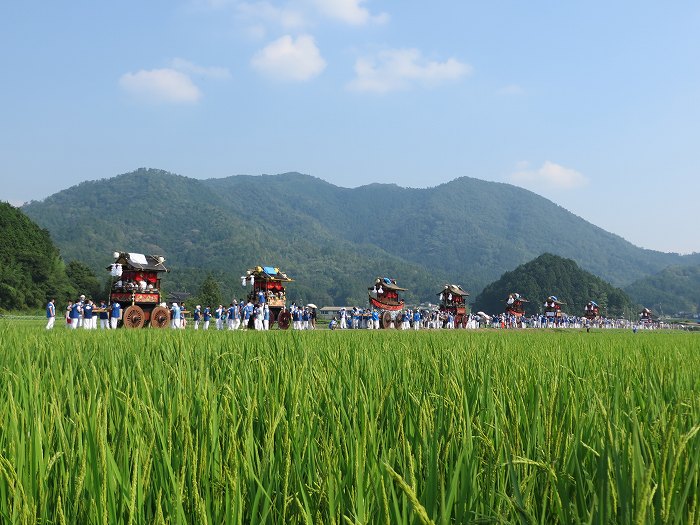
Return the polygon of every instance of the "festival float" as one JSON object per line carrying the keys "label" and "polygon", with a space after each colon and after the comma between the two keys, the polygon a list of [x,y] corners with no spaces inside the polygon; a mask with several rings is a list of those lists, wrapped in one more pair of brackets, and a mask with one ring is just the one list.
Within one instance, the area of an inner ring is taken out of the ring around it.
{"label": "festival float", "polygon": [[639,314],[640,323],[643,325],[651,325],[653,321],[653,315],[652,311],[648,308],[645,307]]}
{"label": "festival float", "polygon": [[510,315],[517,317],[522,317],[525,313],[525,309],[524,303],[530,302],[519,294],[520,293],[514,292],[516,293],[511,293],[506,301],[506,305],[505,312]]}
{"label": "festival float", "polygon": [[265,266],[256,266],[246,271],[246,275],[240,277],[242,286],[249,286],[250,290],[246,299],[253,304],[263,303],[267,303],[269,310],[269,326],[272,327],[276,321],[279,328],[285,330],[289,328],[291,320],[291,315],[286,308],[286,293],[285,284],[294,281],[287,274],[281,271],[277,267]]}
{"label": "festival float", "polygon": [[170,321],[170,311],[162,302],[160,275],[169,271],[164,265],[165,258],[161,256],[127,252],[113,252],[114,262],[105,268],[110,272],[112,280],[109,298],[110,304],[118,303],[122,306],[121,318],[117,325],[127,328],[141,328],[145,326],[150,326],[156,328],[164,328],[168,326]]}
{"label": "festival float", "polygon": [[467,308],[466,299],[470,294],[459,285],[455,284],[445,284],[443,289],[437,294],[440,300],[439,307],[440,314],[452,314],[454,318],[454,327],[465,327],[467,322]]}
{"label": "festival float", "polygon": [[599,317],[599,305],[594,301],[589,301],[586,305],[584,309],[584,317],[589,320],[594,320]]}
{"label": "festival float", "polygon": [[562,316],[561,306],[567,304],[558,300],[557,296],[549,296],[545,302],[544,305],[545,316],[548,323],[558,323]]}
{"label": "festival float", "polygon": [[395,319],[404,307],[404,300],[400,298],[399,294],[408,290],[398,286],[395,279],[377,277],[374,284],[368,288],[369,304],[380,311],[380,326],[384,328],[396,327]]}

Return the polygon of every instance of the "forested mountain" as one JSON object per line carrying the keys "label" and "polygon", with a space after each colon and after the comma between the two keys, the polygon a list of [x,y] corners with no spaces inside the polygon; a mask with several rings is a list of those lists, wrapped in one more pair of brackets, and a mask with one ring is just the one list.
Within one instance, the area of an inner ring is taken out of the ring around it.
{"label": "forested mountain", "polygon": [[575,315],[582,315],[586,304],[592,300],[599,304],[603,316],[629,316],[636,312],[636,308],[623,290],[616,288],[594,275],[581,269],[574,261],[550,254],[543,254],[535,259],[504,274],[501,278],[487,286],[476,298],[473,310],[494,313],[503,312],[508,294],[516,292],[531,302],[525,304],[526,315],[541,313],[544,301],[551,295],[556,296],[564,304],[562,311]]}
{"label": "forested mountain", "polygon": [[651,309],[658,315],[674,314],[680,312],[700,314],[700,265],[694,266],[675,266],[665,269],[659,273],[639,280],[626,287],[625,291],[637,302]]}
{"label": "forested mountain", "polygon": [[209,271],[220,281],[225,296],[241,295],[240,287],[235,287],[241,272],[256,264],[279,266],[297,281],[290,286],[291,297],[323,304],[365,303],[367,286],[378,276],[391,276],[410,290],[407,300],[431,299],[436,288],[447,282],[457,282],[474,293],[504,272],[547,251],[574,259],[585,268],[621,286],[673,264],[700,262],[700,254],[682,256],[641,249],[587,222],[534,193],[512,186],[464,177],[433,188],[413,189],[377,184],[351,189],[338,187],[313,177],[294,173],[271,176],[240,176],[206,180],[192,179],[157,170],[142,169],[122,176],[81,184],[24,207],[25,212],[48,229],[66,257],[83,261],[96,271],[103,269],[115,249],[165,255],[173,271],[167,278],[170,287],[194,292]]}
{"label": "forested mountain", "polygon": [[48,231],[39,227],[19,209],[0,201],[0,310],[18,310],[44,307],[49,299],[54,298],[62,302],[75,294],[75,290],[70,283],[58,250],[51,239]]}

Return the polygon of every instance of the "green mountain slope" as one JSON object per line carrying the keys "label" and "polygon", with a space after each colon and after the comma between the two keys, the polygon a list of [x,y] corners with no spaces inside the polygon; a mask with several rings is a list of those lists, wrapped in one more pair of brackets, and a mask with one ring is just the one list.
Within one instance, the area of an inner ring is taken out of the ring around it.
{"label": "green mountain slope", "polygon": [[657,314],[674,314],[679,312],[694,313],[700,313],[700,265],[683,267],[675,266],[667,268],[655,275],[644,278],[633,283],[625,288],[626,292],[637,302],[651,309]]}
{"label": "green mountain slope", "polygon": [[192,179],[157,170],[142,169],[115,178],[81,184],[24,207],[27,214],[48,229],[67,258],[82,260],[98,271],[109,262],[109,255],[116,249],[164,254],[175,271],[167,277],[173,288],[195,291],[209,270],[222,281],[222,291],[231,297],[241,293],[235,284],[242,270],[261,263],[279,266],[298,280],[293,286],[301,300],[325,303],[365,302],[366,286],[378,275],[390,275],[411,290],[407,300],[429,299],[446,282],[457,282],[475,292],[504,272],[546,251],[573,258],[585,268],[617,284],[627,284],[674,264],[700,263],[700,254],[684,257],[641,249],[588,223],[543,198],[514,186],[463,178],[429,189],[412,189],[376,184],[353,189],[341,188],[313,177],[294,173],[271,176],[241,176],[204,180]]}
{"label": "green mountain slope", "polygon": [[76,293],[66,274],[65,267],[58,250],[53,243],[47,230],[42,229],[21,211],[7,203],[0,202],[0,310],[18,310],[42,308],[50,298],[55,298],[60,304]]}
{"label": "green mountain slope", "polygon": [[406,189],[394,185],[374,184],[353,189],[339,188],[316,178],[298,174],[285,174],[276,176],[250,177],[243,176],[207,180],[207,184],[221,192],[254,195],[262,202],[271,202],[271,210],[278,210],[286,216],[298,216],[321,225],[339,237],[354,242],[371,242],[404,259],[431,268],[440,268],[471,289],[479,289],[502,273],[547,251],[574,259],[585,268],[618,285],[630,283],[641,276],[656,272],[669,265],[700,262],[700,253],[687,257],[638,248],[620,237],[600,229],[536,194],[511,185],[483,181],[466,177],[429,189]]}
{"label": "green mountain slope", "polygon": [[57,194],[40,203],[31,203],[25,207],[28,213],[47,225],[68,258],[83,261],[99,272],[109,263],[111,254],[115,249],[165,255],[169,266],[175,270],[167,276],[166,289],[195,292],[210,270],[219,280],[226,299],[242,296],[238,278],[246,269],[259,264],[278,266],[298,281],[290,287],[291,298],[304,302],[365,304],[366,289],[377,275],[397,275],[403,284],[411,290],[407,297],[415,299],[432,291],[429,271],[419,265],[409,263],[371,244],[350,243],[333,235],[312,219],[282,207],[283,197],[278,202],[259,188],[251,188],[246,192],[222,190],[200,181],[153,170],[140,170],[134,173],[102,181],[86,182]]}
{"label": "green mountain slope", "polygon": [[543,254],[535,259],[504,274],[501,278],[487,286],[475,299],[474,310],[495,313],[504,312],[505,301],[510,293],[517,292],[530,301],[526,306],[526,314],[534,314],[542,311],[542,305],[547,297],[554,294],[561,302],[566,303],[562,310],[573,315],[582,315],[585,305],[591,300],[597,302],[601,308],[601,314],[609,316],[629,315],[636,310],[628,296],[620,289],[613,286],[594,275],[581,269],[573,260],[563,258],[550,254]]}

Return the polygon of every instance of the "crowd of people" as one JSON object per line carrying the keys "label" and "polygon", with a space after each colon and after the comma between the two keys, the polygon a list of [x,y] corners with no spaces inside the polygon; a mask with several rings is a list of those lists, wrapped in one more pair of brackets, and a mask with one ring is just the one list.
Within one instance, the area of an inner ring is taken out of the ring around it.
{"label": "crowd of people", "polygon": [[[649,319],[641,319],[637,321],[600,317],[590,319],[585,316],[554,316],[540,315],[520,316],[510,313],[490,316],[481,312],[467,314],[457,322],[456,316],[450,311],[430,309],[410,308],[393,314],[391,321],[392,328],[408,330],[465,328],[470,329],[488,328],[501,329],[531,328],[626,329],[649,329],[670,328],[670,325]],[[235,330],[242,329],[269,330],[273,318],[267,301],[262,299],[254,303],[234,300],[227,306],[220,304],[216,307],[196,305],[193,311],[188,311],[184,303],[173,302],[169,307],[171,329],[185,329],[188,323],[187,315],[191,314],[194,330],[208,330],[213,322],[215,330]],[[101,301],[98,305],[81,294],[78,300],[69,302],[64,311],[65,326],[70,329],[98,329],[98,320],[100,329],[116,329],[124,308],[118,302],[108,303]],[[360,329],[380,329],[382,312],[378,309],[353,307],[341,309],[328,325],[331,330]],[[317,322],[317,310],[308,306],[297,306],[294,302],[287,311],[283,308],[281,312],[289,312],[290,328],[297,330],[315,329]],[[57,311],[53,298],[46,306],[47,329],[54,328]]]}
{"label": "crowd of people", "polygon": [[[100,320],[99,327],[102,329],[116,329],[121,313],[121,305],[117,302],[108,305],[105,301],[101,301],[99,305],[82,295],[75,302],[69,301],[64,311],[64,318],[67,329],[97,329],[98,325],[97,321]],[[54,298],[48,302],[46,309],[47,324],[45,329],[52,329],[55,325],[57,312]]]}
{"label": "crowd of people", "polygon": [[[450,311],[431,310],[418,308],[404,310],[396,313],[392,318],[391,323],[394,328],[407,330],[434,329],[456,329],[456,315]],[[381,310],[373,308],[363,309],[356,307],[350,309],[342,308],[334,318],[330,321],[329,328],[334,329],[380,329]],[[465,323],[465,327],[472,328],[478,328],[478,316],[470,316]]]}
{"label": "crowd of people", "polygon": [[[168,307],[165,302],[159,305],[170,310],[170,329],[185,329],[188,323],[188,317],[190,313],[194,330],[208,330],[213,322],[216,330],[235,330],[242,329],[269,330],[272,317],[267,297],[254,303],[250,300],[247,302],[234,300],[227,306],[220,304],[216,307],[196,305],[193,311],[188,311],[184,302],[174,302]],[[98,329],[97,318],[101,329],[116,329],[123,312],[122,305],[117,302],[107,303],[102,300],[98,306],[91,300],[82,295],[74,302],[70,300],[64,311],[65,326],[70,329]],[[288,311],[292,322],[291,328],[299,330],[316,328],[317,314],[315,308],[298,306],[293,303]],[[54,329],[57,312],[55,299],[51,299],[46,306],[47,329]]]}
{"label": "crowd of people", "polygon": [[562,328],[589,329],[593,328],[606,329],[648,329],[671,328],[669,324],[659,322],[643,321],[631,321],[627,319],[599,317],[592,319],[582,316],[550,316],[544,315],[518,316],[506,313],[490,317],[481,326],[503,329],[522,328]]}

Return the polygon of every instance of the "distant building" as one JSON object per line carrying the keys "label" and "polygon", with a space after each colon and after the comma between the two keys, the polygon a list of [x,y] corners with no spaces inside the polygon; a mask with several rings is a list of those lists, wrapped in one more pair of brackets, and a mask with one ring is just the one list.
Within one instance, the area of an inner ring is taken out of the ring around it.
{"label": "distant building", "polygon": [[353,309],[353,306],[325,306],[319,309],[318,314],[319,318],[327,319],[331,319],[334,317],[338,317],[341,309],[345,308],[345,310],[349,312]]}
{"label": "distant building", "polygon": [[174,302],[181,303],[188,300],[193,294],[186,292],[169,292],[166,297],[165,301],[169,304],[171,304]]}

